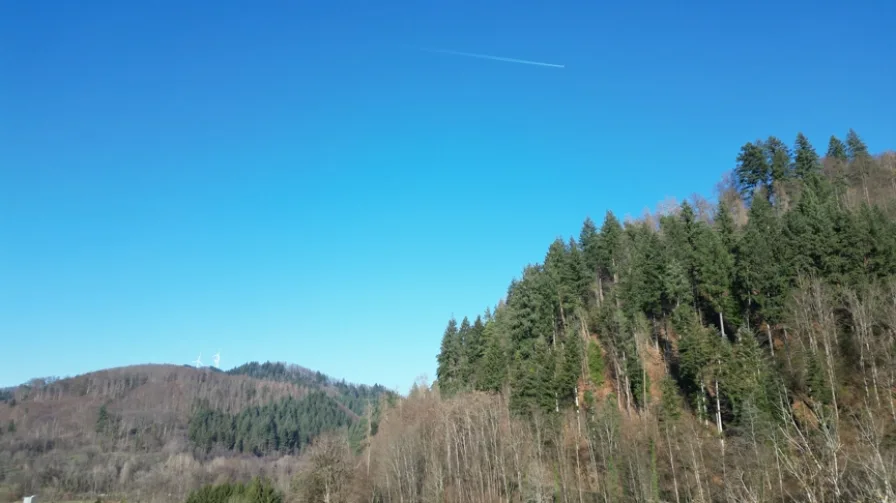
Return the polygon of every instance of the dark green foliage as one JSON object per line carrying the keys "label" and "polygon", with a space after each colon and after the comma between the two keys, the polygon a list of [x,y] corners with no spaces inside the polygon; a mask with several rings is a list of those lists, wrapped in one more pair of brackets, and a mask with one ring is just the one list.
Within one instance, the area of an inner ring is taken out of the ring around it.
{"label": "dark green foliage", "polygon": [[294,383],[300,386],[323,390],[335,390],[338,394],[337,400],[356,414],[362,414],[366,405],[369,401],[377,401],[381,396],[394,397],[394,393],[378,383],[372,386],[347,383],[343,380],[337,380],[320,372],[316,372],[294,365],[289,365],[279,362],[251,362],[225,372],[231,375],[245,375],[259,379]]}
{"label": "dark green foliage", "polygon": [[[512,409],[519,413],[550,412],[572,406],[580,379],[586,380],[586,406],[593,412],[593,390],[609,378],[621,405],[645,411],[650,387],[645,365],[659,355],[672,378],[659,383],[662,399],[657,407],[664,421],[677,418],[676,405],[683,396],[700,418],[715,418],[732,428],[769,428],[780,410],[781,399],[795,392],[831,400],[821,362],[790,347],[773,355],[769,340],[793,340],[786,333],[792,320],[792,299],[800,277],[811,276],[834,288],[860,285],[896,274],[896,221],[865,192],[864,205],[854,198],[870,179],[874,160],[861,140],[852,130],[844,143],[832,137],[827,157],[821,160],[806,136],[798,133],[792,150],[777,137],[746,143],[737,156],[734,182],[743,199],[726,189],[714,211],[683,203],[678,210],[623,224],[608,210],[600,228],[589,218],[584,221],[577,240],[557,238],[550,244],[542,264],[529,264],[509,286],[506,300],[482,322],[457,327],[452,320],[443,338],[438,374],[443,394],[469,389],[509,393]],[[784,374],[792,389],[784,389]]]}
{"label": "dark green foliage", "polygon": [[774,407],[777,399],[775,374],[772,369],[767,363],[754,333],[746,329],[740,329],[737,334],[737,340],[732,349],[731,358],[722,369],[721,381],[722,385],[721,390],[732,409],[732,413],[736,421],[742,419],[746,414],[749,408],[753,408],[765,417],[771,417],[774,412]]}
{"label": "dark green foliage", "polygon": [[735,280],[741,304],[748,317],[756,323],[761,319],[775,319],[780,313],[784,285],[780,267],[781,259],[779,223],[769,203],[763,198],[757,198],[750,209],[749,220],[737,245]]}
{"label": "dark green foliage", "polygon": [[604,355],[599,343],[592,340],[588,342],[587,357],[588,373],[592,384],[596,387],[598,387],[602,385],[604,381],[605,363]]}
{"label": "dark green foliage", "polygon": [[790,177],[791,173],[791,168],[790,153],[788,147],[779,139],[775,137],[769,137],[764,144],[765,149],[770,172],[770,187],[776,182],[783,181]]}
{"label": "dark green foliage", "polygon": [[103,435],[113,434],[118,428],[120,422],[120,418],[110,413],[105,404],[100,407],[98,413],[95,428],[96,433]]}
{"label": "dark green foliage", "polygon": [[[694,254],[694,262],[693,269],[695,289],[700,306],[707,318],[714,320],[719,320],[727,317],[729,321],[733,320],[735,313],[735,301],[732,289],[734,276],[734,257],[727,248],[720,235],[712,230],[707,224],[699,223],[694,226],[692,234],[691,243]],[[724,327],[719,326],[720,330],[724,331]]]}
{"label": "dark green foliage", "polygon": [[846,156],[849,161],[854,161],[870,157],[867,147],[864,142],[853,129],[849,129],[846,141]]}
{"label": "dark green foliage", "polygon": [[573,331],[566,339],[561,352],[558,353],[556,365],[557,373],[555,379],[555,391],[560,402],[560,406],[568,406],[574,403],[575,397],[575,392],[579,379],[582,374],[583,352],[583,346],[581,338]]}
{"label": "dark green foliage", "polygon": [[672,378],[667,376],[663,380],[661,384],[661,401],[659,407],[659,420],[663,423],[673,423],[681,417],[681,401],[676,383]]}
{"label": "dark green foliage", "polygon": [[248,484],[227,482],[222,484],[214,485],[206,485],[191,492],[186,499],[186,503],[280,503],[284,502],[284,496],[274,487],[272,482],[266,478],[255,478]]}
{"label": "dark green foliage", "polygon": [[805,180],[819,173],[820,167],[819,157],[814,148],[801,131],[797,136],[795,148],[794,174],[798,177]]}
{"label": "dark green foliage", "polygon": [[833,273],[836,266],[831,263],[831,259],[836,255],[836,235],[833,223],[834,206],[822,204],[813,188],[807,186],[803,190],[796,207],[785,215],[782,231],[782,247],[784,252],[783,261],[786,266],[785,270],[793,281],[799,273],[828,274]]}
{"label": "dark green foliage", "polygon": [[440,390],[445,396],[449,396],[454,393],[459,386],[459,380],[461,377],[462,342],[460,334],[458,330],[456,320],[452,317],[449,322],[443,335],[440,351],[437,358],[438,362],[437,373],[437,378]]}
{"label": "dark green foliage", "polygon": [[485,348],[484,356],[479,367],[479,375],[477,389],[484,391],[490,391],[495,392],[500,391],[507,377],[507,369],[510,362],[508,358],[504,343],[498,330],[498,322],[495,320],[491,320],[485,324],[483,331],[483,336]]}
{"label": "dark green foliage", "polygon": [[617,276],[617,269],[620,258],[623,229],[619,221],[610,210],[605,214],[605,219],[602,225],[596,251],[599,271],[604,278],[613,280],[615,283]]}
{"label": "dark green foliage", "polygon": [[589,216],[585,221],[580,232],[578,245],[582,251],[586,267],[591,277],[595,277],[600,271],[601,258],[600,241],[600,236],[594,223]]}
{"label": "dark green foliage", "polygon": [[836,160],[843,161],[847,161],[847,152],[846,145],[840,140],[835,136],[830,136],[828,148],[826,155],[829,158]]}
{"label": "dark green foliage", "polygon": [[743,197],[748,201],[752,199],[753,194],[756,189],[762,186],[769,186],[771,179],[771,168],[769,165],[764,146],[760,140],[755,143],[749,142],[742,146],[741,151],[737,158],[737,166],[735,172],[738,187]]}
{"label": "dark green foliage", "polygon": [[537,411],[547,412],[555,409],[556,401],[554,385],[554,360],[548,345],[542,337],[537,339],[524,341],[516,352],[514,364],[514,371],[511,377],[513,384],[511,395],[511,407],[518,412],[531,413]]}
{"label": "dark green foliage", "polygon": [[234,416],[202,406],[192,414],[189,424],[189,439],[199,448],[207,452],[216,447],[260,456],[269,453],[297,453],[322,432],[344,428],[351,424],[352,418],[335,400],[321,392],[314,392],[300,399],[289,398],[259,407],[249,407]]}
{"label": "dark green foliage", "polygon": [[16,425],[14,420],[10,419],[7,428],[7,432],[11,433],[15,433],[16,431]]}

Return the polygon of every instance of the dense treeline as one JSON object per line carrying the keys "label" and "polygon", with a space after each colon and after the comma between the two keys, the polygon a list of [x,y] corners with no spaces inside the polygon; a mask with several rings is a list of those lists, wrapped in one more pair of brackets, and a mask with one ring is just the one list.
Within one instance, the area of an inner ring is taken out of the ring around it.
{"label": "dense treeline", "polygon": [[[230,375],[214,369],[167,365],[143,365],[102,370],[64,379],[34,379],[3,394],[0,403],[0,501],[6,488],[16,497],[36,493],[62,500],[92,499],[103,493],[140,501],[181,501],[189,491],[205,484],[227,481],[247,481],[254,475],[270,475],[278,487],[286,487],[295,469],[295,460],[316,431],[334,431],[350,440],[349,447],[357,453],[377,430],[381,403],[372,399],[359,415],[346,406],[353,385],[347,385],[345,399],[335,384],[300,385],[292,381],[253,378],[245,375]],[[245,417],[242,427],[238,420],[236,429],[220,428],[200,434],[226,440],[228,436],[243,438],[244,454],[215,441],[209,451],[207,436],[201,446],[190,440],[190,419],[200,410],[209,413],[208,421]],[[271,415],[278,430],[274,450],[267,451],[266,439],[271,438]],[[294,407],[284,405],[289,398],[305,405]],[[247,433],[245,422],[253,423]],[[289,409],[303,409],[301,414]]]}
{"label": "dense treeline", "polygon": [[[734,371],[737,357],[752,362],[761,356],[774,356],[776,346],[790,341],[785,332],[796,320],[786,319],[787,307],[806,278],[816,278],[841,296],[864,289],[896,274],[896,225],[882,206],[872,204],[870,184],[892,179],[852,130],[844,143],[832,137],[826,160],[831,175],[825,177],[821,160],[805,137],[799,134],[793,153],[777,138],[745,144],[739,155],[734,184],[713,211],[683,203],[676,209],[623,224],[609,211],[600,228],[586,219],[578,240],[556,240],[550,247],[543,264],[530,265],[510,286],[505,303],[473,322],[449,320],[438,359],[438,384],[446,397],[462,390],[500,391],[508,386],[515,411],[552,410],[572,406],[580,396],[589,403],[609,373],[615,395],[625,409],[643,409],[650,399],[650,376],[645,367],[654,347],[699,414],[720,414],[722,423],[737,420],[742,390],[714,389],[723,370],[731,383],[744,381]],[[786,378],[789,390],[822,398],[790,377],[773,371],[763,380]],[[810,382],[822,368],[814,351],[808,364]],[[859,201],[849,201],[850,182],[861,189]],[[889,198],[896,194],[896,185],[886,184]],[[773,393],[773,382],[761,383]]]}
{"label": "dense treeline", "polygon": [[245,409],[238,414],[232,415],[205,407],[199,407],[189,421],[189,438],[198,447],[208,452],[217,447],[242,453],[251,453],[259,456],[274,453],[296,453],[322,432],[348,427],[353,419],[331,398],[321,392],[313,392],[300,399],[290,397],[277,402]]}
{"label": "dense treeline", "polygon": [[382,395],[393,398],[395,394],[383,386],[378,384],[372,386],[347,383],[345,380],[337,380],[318,371],[312,371],[296,365],[287,365],[281,362],[250,362],[227,371],[232,375],[244,375],[260,379],[293,383],[301,386],[314,387],[328,387],[336,390],[338,394],[338,400],[353,412],[359,415],[364,415],[370,403],[377,402]]}
{"label": "dense treeline", "polygon": [[213,484],[206,485],[190,493],[185,503],[282,503],[284,499],[282,493],[274,487],[271,481],[265,478],[255,477],[248,484],[227,482],[219,484]]}
{"label": "dense treeline", "polygon": [[[471,321],[449,321],[438,357],[437,386],[442,398],[478,391],[502,393],[539,450],[590,446],[587,459],[574,456],[577,473],[559,490],[563,498],[645,501],[664,500],[773,500],[846,501],[893,497],[896,420],[896,269],[896,172],[892,154],[874,157],[852,129],[844,142],[833,136],[823,159],[800,133],[792,150],[776,137],[743,145],[732,178],[722,186],[716,206],[698,198],[624,224],[608,211],[600,227],[586,219],[578,239],[555,240],[542,263],[527,266],[497,308]],[[721,471],[704,459],[711,453],[682,451],[683,416],[691,438],[710,427],[719,442]],[[693,469],[686,498],[673,470],[686,454],[704,456]],[[500,487],[489,490],[509,498],[526,497],[526,482],[502,480]],[[612,417],[615,409],[642,426],[640,433],[622,435]],[[562,431],[567,411],[576,414],[575,436]],[[563,469],[559,458],[542,465],[549,472]],[[669,450],[669,465],[660,467],[659,448]],[[627,459],[620,449],[639,448]],[[456,500],[474,501],[475,491]]]}

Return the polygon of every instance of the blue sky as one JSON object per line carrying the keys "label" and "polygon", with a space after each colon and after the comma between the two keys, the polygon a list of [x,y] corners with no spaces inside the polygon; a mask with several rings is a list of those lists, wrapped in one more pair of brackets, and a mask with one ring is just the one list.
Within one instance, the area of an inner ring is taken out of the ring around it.
{"label": "blue sky", "polygon": [[[606,210],[636,215],[666,198],[710,193],[745,141],[774,134],[790,142],[802,129],[822,152],[829,136],[855,128],[874,151],[896,146],[893,2],[717,2],[537,2],[529,0],[476,2],[239,2],[4,2],[0,13],[0,385],[13,385],[36,376],[66,376],[106,367],[149,362],[187,363],[201,352],[205,362],[220,348],[225,369],[253,359],[295,362],[352,381],[406,389],[418,374],[434,375],[439,342],[449,316],[475,315],[502,298],[510,281],[529,262],[540,261],[554,237],[576,235],[587,214],[599,221]],[[423,52],[420,46],[564,64],[562,69]]]}

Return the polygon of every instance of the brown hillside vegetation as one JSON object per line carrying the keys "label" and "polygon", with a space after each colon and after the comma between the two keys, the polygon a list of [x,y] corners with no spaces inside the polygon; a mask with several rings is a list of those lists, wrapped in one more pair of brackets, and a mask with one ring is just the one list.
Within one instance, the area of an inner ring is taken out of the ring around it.
{"label": "brown hillside vegetation", "polygon": [[[198,405],[229,414],[289,398],[301,399],[313,390],[297,384],[228,374],[217,370],[171,365],[141,365],[103,370],[60,380],[36,379],[13,390],[6,400],[0,402],[0,478],[18,494],[39,490],[74,494],[119,492],[134,495],[140,493],[176,499],[199,484],[260,474],[262,470],[290,472],[294,464],[286,463],[291,456],[274,455],[282,461],[275,463],[265,457],[213,451],[210,457],[195,450],[188,437],[189,420]],[[102,407],[111,419],[112,431],[98,431],[97,422]],[[335,406],[354,421],[358,415],[334,400]],[[333,388],[314,388],[334,398],[338,394]]]}

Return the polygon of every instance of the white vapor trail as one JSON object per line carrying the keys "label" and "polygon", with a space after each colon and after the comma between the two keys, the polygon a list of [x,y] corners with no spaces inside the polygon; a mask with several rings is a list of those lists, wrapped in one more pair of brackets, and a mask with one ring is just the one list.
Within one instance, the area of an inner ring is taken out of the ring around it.
{"label": "white vapor trail", "polygon": [[482,54],[471,53],[440,49],[421,48],[420,49],[428,52],[448,54],[486,59],[509,62],[519,63],[540,66],[560,68],[565,68],[565,65],[542,62],[526,60],[504,57]]}

